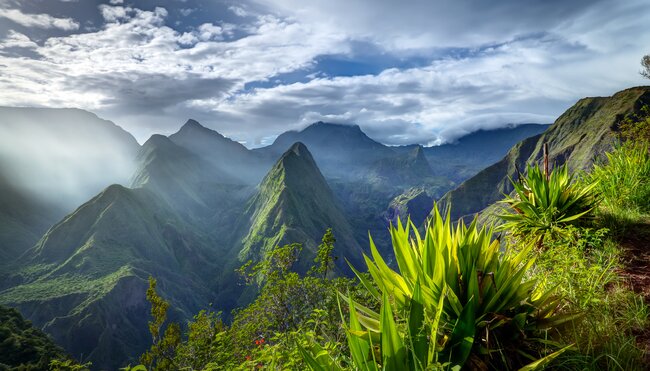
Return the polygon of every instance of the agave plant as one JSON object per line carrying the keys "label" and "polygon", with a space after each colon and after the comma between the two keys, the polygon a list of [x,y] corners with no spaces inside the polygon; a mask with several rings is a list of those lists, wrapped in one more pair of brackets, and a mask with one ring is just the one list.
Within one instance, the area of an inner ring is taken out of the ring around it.
{"label": "agave plant", "polygon": [[570,224],[574,224],[590,216],[595,206],[594,188],[597,184],[593,183],[586,185],[575,182],[566,165],[554,169],[548,174],[544,174],[538,165],[527,167],[527,174],[518,181],[511,181],[514,188],[514,195],[505,197],[501,202],[509,206],[511,212],[498,216],[507,222],[500,226],[500,230],[507,230],[518,236],[533,240],[541,247],[544,236],[548,233],[562,234],[564,231],[562,227]]}
{"label": "agave plant", "polygon": [[[552,290],[542,291],[537,288],[535,280],[525,280],[526,272],[534,262],[524,260],[528,253],[526,249],[516,254],[502,253],[491,228],[479,228],[475,219],[468,227],[461,221],[453,227],[448,213],[444,219],[435,206],[434,213],[423,239],[410,220],[404,227],[399,220],[397,226],[390,228],[393,248],[399,271],[394,270],[387,265],[371,239],[370,243],[371,257],[364,256],[370,278],[353,269],[361,282],[374,297],[382,303],[380,314],[342,295],[349,308],[348,344],[355,369],[424,370],[439,367],[448,368],[461,367],[469,362],[472,368],[493,367],[507,369],[541,358],[538,363],[547,362],[558,353],[545,357],[537,339],[538,332],[568,321],[572,316],[554,316],[560,300],[554,296]],[[313,369],[331,369],[320,363],[310,364]]]}

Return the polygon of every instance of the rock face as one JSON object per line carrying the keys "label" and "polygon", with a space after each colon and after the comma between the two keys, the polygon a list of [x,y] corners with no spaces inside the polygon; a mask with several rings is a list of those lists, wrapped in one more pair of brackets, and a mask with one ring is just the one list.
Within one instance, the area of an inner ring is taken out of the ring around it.
{"label": "rock face", "polygon": [[409,218],[417,226],[422,225],[431,211],[433,206],[434,198],[427,194],[426,190],[419,188],[413,188],[394,198],[389,205],[389,207],[385,214],[386,222],[396,225],[398,219],[404,224]]}
{"label": "rock face", "polygon": [[522,141],[513,147],[504,158],[480,172],[443,197],[442,201],[444,205],[452,204],[452,217],[456,218],[476,213],[502,198],[503,194],[511,192],[512,188],[509,179],[515,176],[517,169],[525,169],[526,164],[540,161],[542,157],[542,148],[544,143],[548,143],[550,163],[557,165],[567,164],[572,170],[588,169],[597,158],[612,147],[616,136],[617,124],[625,115],[640,111],[641,107],[650,103],[650,87],[635,87],[617,93],[610,97],[583,98],[560,116],[551,127],[543,133]]}

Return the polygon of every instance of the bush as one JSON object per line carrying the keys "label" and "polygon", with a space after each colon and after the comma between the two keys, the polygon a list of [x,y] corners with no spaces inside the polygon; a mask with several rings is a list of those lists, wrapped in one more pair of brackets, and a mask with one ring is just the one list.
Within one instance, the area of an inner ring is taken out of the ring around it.
{"label": "bush", "polygon": [[628,142],[618,146],[611,152],[606,154],[606,161],[595,165],[589,177],[589,181],[595,185],[595,189],[601,198],[601,205],[611,213],[629,213],[633,212],[642,213],[650,212],[650,158],[647,142]]}
{"label": "bush", "polygon": [[595,184],[583,184],[579,182],[575,182],[566,165],[553,169],[547,177],[537,164],[536,166],[528,166],[526,176],[517,181],[512,181],[514,188],[515,196],[506,195],[505,199],[501,202],[506,204],[513,211],[498,216],[507,222],[500,226],[500,230],[507,230],[513,235],[524,241],[532,241],[542,248],[544,238],[549,235],[564,234],[566,226],[580,223],[591,215],[595,205],[595,200],[593,191]]}
{"label": "bush", "polygon": [[[544,356],[554,347],[548,342],[538,341],[547,330],[568,320],[572,316],[554,317],[559,301],[551,290],[541,291],[537,289],[535,280],[524,279],[534,260],[524,262],[528,249],[516,254],[500,253],[500,241],[492,239],[493,230],[478,227],[475,221],[467,227],[461,220],[454,228],[448,216],[444,219],[434,206],[434,216],[423,240],[413,224],[391,226],[390,233],[399,272],[394,271],[384,261],[371,239],[370,247],[373,259],[364,256],[372,280],[356,272],[360,281],[374,297],[382,303],[379,313],[341,295],[350,306],[350,319],[347,331],[351,356],[358,369],[417,370],[468,365],[472,368],[484,369],[488,367],[506,369],[518,367]],[[321,362],[309,362],[313,369],[325,368]],[[550,361],[558,352],[540,360],[538,364]]]}

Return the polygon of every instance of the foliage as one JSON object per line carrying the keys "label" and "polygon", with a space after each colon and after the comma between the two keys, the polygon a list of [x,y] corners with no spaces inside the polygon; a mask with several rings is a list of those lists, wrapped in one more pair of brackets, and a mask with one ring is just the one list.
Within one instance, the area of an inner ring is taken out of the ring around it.
{"label": "foliage", "polygon": [[53,359],[49,364],[49,371],[89,371],[93,363],[80,364],[73,360],[69,359]]}
{"label": "foliage", "polygon": [[642,57],[641,64],[643,68],[641,72],[639,73],[644,77],[650,79],[650,55],[646,55]]}
{"label": "foliage", "polygon": [[52,364],[67,364],[71,366],[78,365],[73,360],[69,359],[62,349],[58,346],[44,333],[40,330],[36,328],[28,321],[24,319],[16,309],[3,306],[0,306],[0,370],[9,369],[32,370],[41,370],[46,369]]}
{"label": "foliage", "polygon": [[535,242],[541,247],[545,236],[564,233],[564,226],[575,224],[591,216],[595,203],[593,188],[597,185],[593,184],[585,185],[575,182],[566,165],[553,169],[547,176],[538,165],[527,167],[527,174],[516,181],[511,181],[514,188],[515,196],[506,195],[501,202],[509,206],[512,212],[500,215],[506,222],[498,228],[502,230],[508,230],[514,235],[525,240],[531,240]]}
{"label": "foliage", "polygon": [[551,236],[545,241],[546,249],[542,251],[531,251],[530,259],[536,259],[536,263],[529,272],[530,276],[538,279],[546,287],[554,287],[563,298],[560,313],[583,313],[581,317],[574,318],[569,325],[562,328],[553,336],[563,342],[576,344],[573,349],[560,356],[555,365],[558,369],[581,370],[596,370],[607,369],[630,370],[643,368],[643,353],[636,345],[634,334],[645,328],[648,314],[642,298],[635,294],[621,281],[619,276],[621,253],[617,244],[612,241],[607,229],[593,229],[568,226],[564,234]]}
{"label": "foliage", "polygon": [[434,216],[423,239],[410,221],[405,228],[398,220],[398,225],[390,228],[399,273],[388,267],[371,240],[372,259],[364,256],[372,281],[355,270],[360,280],[370,293],[383,304],[379,313],[343,295],[350,308],[350,324],[346,330],[352,359],[358,369],[408,369],[417,370],[448,365],[457,366],[510,368],[520,366],[546,354],[546,347],[537,340],[542,331],[556,326],[570,318],[553,316],[559,302],[552,290],[536,291],[536,281],[523,279],[534,260],[524,263],[528,250],[515,254],[501,254],[499,241],[491,239],[493,230],[477,227],[476,220],[467,227],[461,220],[455,228],[448,217],[444,218],[434,206]]}
{"label": "foliage", "polygon": [[146,294],[147,299],[151,304],[151,313],[153,320],[149,322],[149,329],[152,337],[153,343],[150,349],[142,355],[140,361],[150,370],[166,370],[176,368],[174,360],[176,348],[180,342],[180,326],[176,323],[170,323],[161,335],[162,328],[167,318],[166,312],[170,304],[156,293],[156,281],[153,277],[149,277],[149,287]]}
{"label": "foliage", "polygon": [[650,142],[650,107],[644,104],[639,111],[628,114],[618,124],[619,133],[618,134],[620,139],[624,141],[646,142]]}
{"label": "foliage", "polygon": [[601,195],[601,205],[611,212],[627,213],[634,212],[650,212],[650,156],[648,142],[635,142],[629,141],[616,147],[613,151],[606,154],[607,161],[595,165],[588,180],[594,184],[596,191]]}
{"label": "foliage", "polygon": [[322,238],[322,241],[318,248],[317,254],[314,260],[315,265],[310,271],[311,274],[317,274],[326,279],[328,272],[331,272],[334,267],[334,263],[338,258],[337,256],[333,256],[334,243],[336,242],[331,228],[328,228]]}

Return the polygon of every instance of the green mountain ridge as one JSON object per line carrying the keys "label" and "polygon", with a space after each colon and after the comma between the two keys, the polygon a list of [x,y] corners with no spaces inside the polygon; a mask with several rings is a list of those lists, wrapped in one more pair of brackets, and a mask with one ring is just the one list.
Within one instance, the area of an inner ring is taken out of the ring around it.
{"label": "green mountain ridge", "polygon": [[453,204],[452,217],[456,218],[477,213],[499,200],[512,190],[509,178],[515,178],[517,170],[523,171],[528,163],[539,162],[542,158],[543,144],[548,143],[550,164],[561,165],[565,163],[573,170],[589,169],[596,159],[613,146],[618,123],[627,114],[640,111],[643,106],[650,103],[650,86],[628,88],[609,97],[597,97],[581,99],[564,113],[543,133],[519,142],[498,162],[486,168],[473,177],[465,181],[457,188],[447,193],[441,200],[442,205]]}
{"label": "green mountain ridge", "polygon": [[210,301],[209,285],[203,278],[219,268],[219,251],[206,249],[211,244],[204,235],[182,220],[167,204],[145,189],[128,189],[118,185],[113,185],[69,215],[49,230],[34,248],[21,258],[23,268],[8,279],[15,284],[0,292],[0,303],[16,307],[37,325],[52,335],[57,342],[78,359],[91,359],[96,367],[113,369],[122,364],[124,359],[140,354],[148,340],[146,321],[148,307],[143,294],[146,289],[146,280],[149,275],[157,276],[163,291],[169,296],[177,316],[187,318]]}
{"label": "green mountain ridge", "polygon": [[337,255],[353,258],[362,251],[353,236],[353,232],[336,199],[306,146],[299,142],[293,145],[280,158],[259,186],[259,191],[249,202],[244,216],[248,231],[242,241],[242,247],[239,254],[241,260],[253,259],[260,260],[274,246],[292,242],[301,242],[304,248],[313,252],[320,242],[320,238],[327,228],[334,228],[337,240]]}

